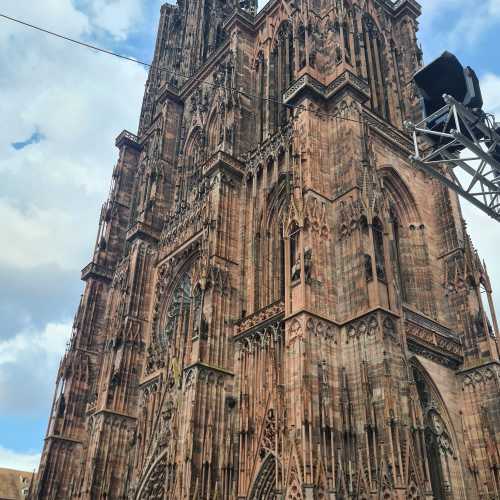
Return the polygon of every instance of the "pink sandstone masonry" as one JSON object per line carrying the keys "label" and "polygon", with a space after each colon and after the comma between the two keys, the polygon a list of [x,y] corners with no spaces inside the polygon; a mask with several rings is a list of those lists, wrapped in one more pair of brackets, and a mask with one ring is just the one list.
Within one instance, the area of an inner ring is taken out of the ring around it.
{"label": "pink sandstone masonry", "polygon": [[412,145],[402,123],[419,116],[419,102],[410,78],[423,62],[416,36],[420,6],[412,0],[271,0],[258,14],[253,0],[182,0],[162,7],[153,66],[147,82],[138,135],[125,131],[117,137],[118,161],[113,170],[109,197],[102,209],[94,255],[81,274],[86,286],[75,319],[72,339],[60,367],[46,439],[33,499],[241,499],[500,499],[500,375],[498,330],[487,272],[468,237],[456,195],[408,164]]}

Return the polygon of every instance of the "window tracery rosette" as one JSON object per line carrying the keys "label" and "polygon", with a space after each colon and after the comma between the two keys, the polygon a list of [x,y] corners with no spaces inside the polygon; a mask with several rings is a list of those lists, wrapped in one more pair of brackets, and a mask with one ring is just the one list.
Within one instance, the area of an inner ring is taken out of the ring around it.
{"label": "window tracery rosette", "polygon": [[170,262],[162,266],[158,272],[158,278],[155,293],[155,302],[153,314],[152,337],[148,352],[146,371],[147,375],[159,369],[167,367],[170,369],[173,360],[180,371],[189,359],[193,336],[199,336],[204,329],[205,322],[202,312],[203,291],[199,282],[196,263],[197,259],[191,259],[188,263],[181,267],[175,277],[175,272],[179,267]]}

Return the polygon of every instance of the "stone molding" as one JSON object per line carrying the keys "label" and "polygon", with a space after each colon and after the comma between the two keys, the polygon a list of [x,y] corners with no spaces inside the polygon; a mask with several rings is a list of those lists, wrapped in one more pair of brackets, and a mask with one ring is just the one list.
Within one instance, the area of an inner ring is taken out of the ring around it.
{"label": "stone molding", "polygon": [[115,141],[116,147],[120,148],[125,145],[129,146],[138,151],[142,151],[142,146],[140,142],[138,137],[134,134],[124,129],[117,137]]}
{"label": "stone molding", "polygon": [[91,278],[99,279],[105,282],[110,283],[113,279],[113,273],[107,267],[92,261],[86,266],[82,269],[81,274],[81,280],[85,281]]}
{"label": "stone molding", "polygon": [[282,99],[285,104],[290,104],[300,96],[304,92],[308,91],[317,96],[323,99],[328,100],[337,95],[339,92],[348,88],[353,91],[363,102],[369,99],[370,93],[369,87],[367,82],[361,78],[355,75],[350,70],[345,70],[342,74],[332,81],[327,85],[323,84],[310,75],[306,73],[293,82],[291,86],[284,92]]}
{"label": "stone molding", "polygon": [[235,329],[235,338],[248,333],[256,329],[264,327],[278,318],[284,316],[284,302],[278,301],[257,311],[254,313],[244,318],[237,323]]}

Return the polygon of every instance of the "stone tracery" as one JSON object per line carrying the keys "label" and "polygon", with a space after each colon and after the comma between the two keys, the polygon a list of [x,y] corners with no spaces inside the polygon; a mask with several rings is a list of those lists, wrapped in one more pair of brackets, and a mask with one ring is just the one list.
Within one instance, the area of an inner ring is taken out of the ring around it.
{"label": "stone tracery", "polygon": [[81,274],[88,283],[75,321],[74,334],[62,364],[40,474],[39,498],[268,498],[420,498],[452,494],[465,499],[474,490],[484,496],[500,490],[498,438],[492,394],[498,391],[497,325],[486,320],[479,296],[482,284],[491,302],[491,285],[461,222],[455,198],[422,174],[411,171],[407,159],[411,145],[401,126],[404,119],[418,112],[411,86],[403,85],[421,64],[415,36],[418,7],[414,1],[345,0],[273,1],[255,17],[254,3],[211,0],[163,5],[154,66],[147,83],[138,137],[125,131],[117,140],[120,151],[109,199],[103,208],[93,260]]}

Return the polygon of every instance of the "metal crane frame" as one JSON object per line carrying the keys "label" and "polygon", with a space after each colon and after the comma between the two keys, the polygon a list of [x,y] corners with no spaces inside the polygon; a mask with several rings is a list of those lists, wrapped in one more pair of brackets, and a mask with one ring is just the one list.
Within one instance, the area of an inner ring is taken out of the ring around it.
{"label": "metal crane frame", "polygon": [[[416,124],[405,122],[406,129],[413,134],[415,154],[409,157],[413,165],[433,176],[500,223],[500,162],[491,153],[500,151],[500,136],[496,131],[497,126],[490,115],[477,114],[449,95],[444,95],[445,106]],[[440,125],[436,129],[435,124],[438,117]],[[433,130],[428,126],[433,124]],[[446,113],[446,120],[442,119]]]}

